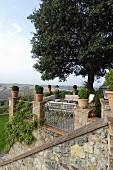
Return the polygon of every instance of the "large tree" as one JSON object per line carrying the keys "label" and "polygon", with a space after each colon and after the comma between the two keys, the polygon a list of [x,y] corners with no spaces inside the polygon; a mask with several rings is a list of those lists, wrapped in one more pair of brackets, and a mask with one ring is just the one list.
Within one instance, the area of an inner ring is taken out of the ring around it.
{"label": "large tree", "polygon": [[88,88],[93,91],[93,84],[95,79],[105,75],[105,70],[108,69],[113,68],[113,0],[105,0],[107,1],[99,0],[43,0],[38,10],[35,9],[33,13],[28,17],[34,25],[36,31],[33,35],[33,37],[31,41],[32,47],[33,58],[37,58],[36,64],[34,64],[34,68],[42,74],[41,78],[44,80],[54,79],[55,77],[59,77],[59,79],[65,81],[67,77],[71,74],[86,76],[88,76]]}

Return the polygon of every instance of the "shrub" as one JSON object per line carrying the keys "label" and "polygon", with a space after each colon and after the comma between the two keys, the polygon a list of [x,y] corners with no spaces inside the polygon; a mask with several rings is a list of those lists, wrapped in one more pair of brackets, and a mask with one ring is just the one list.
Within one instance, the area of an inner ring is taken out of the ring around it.
{"label": "shrub", "polygon": [[113,91],[113,69],[112,69],[107,73],[105,75],[105,83],[108,88],[109,88],[109,90]]}
{"label": "shrub", "polygon": [[35,86],[35,90],[36,94],[43,94],[43,90],[44,90],[42,86],[36,85]]}
{"label": "shrub", "polygon": [[12,86],[12,91],[19,91],[19,86],[14,86],[16,85]]}
{"label": "shrub", "polygon": [[7,105],[3,105],[5,106],[0,106],[0,114],[8,113],[9,106]]}
{"label": "shrub", "polygon": [[9,105],[8,100],[6,99],[2,100],[0,100],[0,114],[8,113]]}
{"label": "shrub", "polygon": [[50,92],[44,92],[44,95],[45,97],[50,96],[54,93],[52,91]]}
{"label": "shrub", "polygon": [[[14,115],[21,113],[25,114],[27,117],[31,118],[32,118],[33,114],[32,116],[32,103],[27,101],[25,101],[21,99],[17,101],[19,102],[16,103],[16,107],[15,110]],[[27,116],[27,115],[28,115],[29,116]]]}
{"label": "shrub", "polygon": [[30,102],[34,100],[34,95],[30,94],[23,94],[25,95],[21,96],[21,100],[28,101]]}
{"label": "shrub", "polygon": [[89,95],[89,90],[86,88],[82,88],[78,91],[78,95],[80,99],[88,99]]}
{"label": "shrub", "polygon": [[59,98],[60,96],[60,90],[55,90],[54,93],[56,98]]}
{"label": "shrub", "polygon": [[48,88],[51,88],[51,85],[48,85]]}
{"label": "shrub", "polygon": [[94,113],[97,117],[101,117],[101,107],[100,98],[104,98],[104,95],[101,89],[98,89],[95,93],[94,101],[95,103],[95,109]]}

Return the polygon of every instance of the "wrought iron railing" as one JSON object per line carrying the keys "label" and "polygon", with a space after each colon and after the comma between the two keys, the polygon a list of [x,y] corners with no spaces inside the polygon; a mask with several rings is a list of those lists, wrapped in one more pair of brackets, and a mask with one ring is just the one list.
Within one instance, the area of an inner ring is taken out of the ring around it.
{"label": "wrought iron railing", "polygon": [[45,108],[45,120],[46,124],[66,131],[72,131],[74,128],[74,115],[73,108],[67,109],[68,108],[61,109],[63,108],[58,108],[54,106],[52,106],[46,105]]}

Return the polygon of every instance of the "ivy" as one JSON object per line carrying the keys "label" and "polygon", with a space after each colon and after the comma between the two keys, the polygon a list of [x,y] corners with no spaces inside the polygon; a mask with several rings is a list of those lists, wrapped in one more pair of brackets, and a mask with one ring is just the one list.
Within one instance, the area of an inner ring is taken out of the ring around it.
{"label": "ivy", "polygon": [[33,117],[35,118],[33,120],[32,110],[31,112],[29,108],[31,105],[31,103],[23,101],[24,100],[19,100],[16,105],[16,111],[13,118],[8,122],[7,123],[5,128],[6,130],[5,136],[6,134],[7,139],[6,141],[9,148],[16,142],[19,142],[29,145],[35,140],[34,136],[32,135],[32,131],[38,127],[40,126],[38,125],[42,125],[42,122],[37,119],[37,117]]}
{"label": "ivy", "polygon": [[[32,103],[28,101],[25,101],[21,99],[19,100],[18,101],[16,105],[15,112],[14,110],[14,115],[15,115],[21,112],[24,117],[25,116],[27,118],[32,118],[33,114],[32,116]],[[25,114],[26,115],[24,115],[24,114]]]}

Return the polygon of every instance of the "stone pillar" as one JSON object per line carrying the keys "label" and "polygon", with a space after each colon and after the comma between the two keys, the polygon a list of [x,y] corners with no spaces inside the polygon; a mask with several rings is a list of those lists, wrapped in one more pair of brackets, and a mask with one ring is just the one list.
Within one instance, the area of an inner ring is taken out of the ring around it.
{"label": "stone pillar", "polygon": [[113,117],[111,113],[109,116],[107,116],[109,126],[108,137],[108,170],[113,170]]}
{"label": "stone pillar", "polygon": [[75,108],[74,111],[74,129],[76,129],[82,127],[82,126],[87,124],[88,122],[88,116],[92,109],[85,109],[79,108]]}
{"label": "stone pillar", "polygon": [[13,117],[14,115],[15,108],[16,104],[20,97],[14,97],[16,98],[10,97],[9,98],[9,119]]}
{"label": "stone pillar", "polygon": [[105,115],[105,110],[107,110],[107,106],[109,110],[109,101],[102,98],[100,99],[101,107],[101,118],[103,118],[107,115]]}
{"label": "stone pillar", "polygon": [[35,101],[31,102],[33,103],[33,115],[35,116],[36,115],[39,120],[44,120],[45,116],[45,102],[40,102]]}

